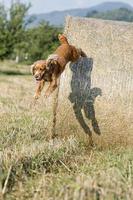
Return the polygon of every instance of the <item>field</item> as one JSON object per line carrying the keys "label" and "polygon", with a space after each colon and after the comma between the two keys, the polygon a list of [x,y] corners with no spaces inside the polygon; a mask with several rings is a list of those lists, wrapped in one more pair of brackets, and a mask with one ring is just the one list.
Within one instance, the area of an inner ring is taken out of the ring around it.
{"label": "field", "polygon": [[[113,146],[108,148],[100,147],[90,148],[87,143],[78,138],[76,138],[72,135],[65,139],[61,138],[55,139],[54,141],[50,139],[50,135],[48,127],[50,126],[51,110],[50,108],[46,106],[46,100],[42,97],[35,106],[32,106],[32,98],[34,91],[35,84],[31,75],[30,74],[30,66],[18,65],[18,66],[12,62],[0,62],[0,166],[0,181],[1,185],[0,190],[2,198],[8,200],[43,200],[99,200],[129,200],[133,199],[133,155],[132,148],[128,145],[123,147]],[[4,194],[2,197],[2,191]]]}

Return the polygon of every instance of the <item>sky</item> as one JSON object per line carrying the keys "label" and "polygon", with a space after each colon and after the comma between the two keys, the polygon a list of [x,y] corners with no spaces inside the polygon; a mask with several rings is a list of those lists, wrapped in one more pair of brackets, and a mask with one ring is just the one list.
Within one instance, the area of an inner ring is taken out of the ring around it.
{"label": "sky", "polygon": [[[30,3],[29,2],[33,5],[32,6],[29,11],[30,14],[46,13],[51,11],[58,10],[63,10],[75,8],[87,8],[97,4],[99,4],[103,2],[107,2],[111,1],[116,2],[124,2],[129,4],[133,6],[133,0],[18,0],[18,1],[26,3]],[[4,2],[4,4],[8,7],[10,6],[11,2],[16,0],[0,0],[0,2]]]}

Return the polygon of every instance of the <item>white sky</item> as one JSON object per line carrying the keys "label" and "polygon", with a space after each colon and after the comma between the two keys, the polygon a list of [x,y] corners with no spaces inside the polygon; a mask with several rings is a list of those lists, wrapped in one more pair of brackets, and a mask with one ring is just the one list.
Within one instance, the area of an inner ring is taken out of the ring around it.
{"label": "white sky", "polygon": [[[85,8],[90,7],[94,5],[99,4],[103,2],[110,2],[108,1],[115,2],[124,2],[129,4],[133,6],[133,0],[19,0],[17,1],[28,3],[29,1],[32,5],[32,7],[30,9],[30,13],[44,13],[56,10],[62,10],[76,8]],[[9,7],[11,3],[12,0],[0,0],[0,2],[4,2],[7,7]]]}

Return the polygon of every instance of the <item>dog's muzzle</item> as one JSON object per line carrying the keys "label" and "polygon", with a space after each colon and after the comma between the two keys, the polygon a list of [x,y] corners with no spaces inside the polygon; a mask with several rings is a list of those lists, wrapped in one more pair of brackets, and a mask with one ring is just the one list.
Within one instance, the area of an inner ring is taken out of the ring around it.
{"label": "dog's muzzle", "polygon": [[39,81],[43,79],[44,73],[40,73],[42,74],[35,74],[34,76],[37,82],[38,81]]}

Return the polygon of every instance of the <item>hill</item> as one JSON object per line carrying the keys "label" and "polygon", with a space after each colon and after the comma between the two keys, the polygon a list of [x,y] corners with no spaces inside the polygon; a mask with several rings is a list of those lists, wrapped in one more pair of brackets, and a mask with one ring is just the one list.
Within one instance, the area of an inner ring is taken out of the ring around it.
{"label": "hill", "polygon": [[102,12],[93,11],[88,13],[86,17],[93,18],[97,18],[101,19],[110,20],[122,21],[133,22],[133,11],[126,8],[121,8],[117,9],[108,11]]}
{"label": "hill", "polygon": [[[133,7],[128,4],[120,2],[106,2],[92,7],[86,8],[84,8],[80,9],[80,8],[68,10],[60,11],[55,11],[47,13],[46,13],[31,15],[35,17],[35,18],[34,22],[29,26],[31,27],[36,26],[43,20],[47,21],[52,25],[59,26],[64,24],[65,18],[68,15],[75,16],[84,17],[90,12],[94,10],[100,12],[110,11],[116,9],[122,8],[126,8],[130,10],[133,10]],[[32,16],[28,16],[27,18],[31,17]]]}

